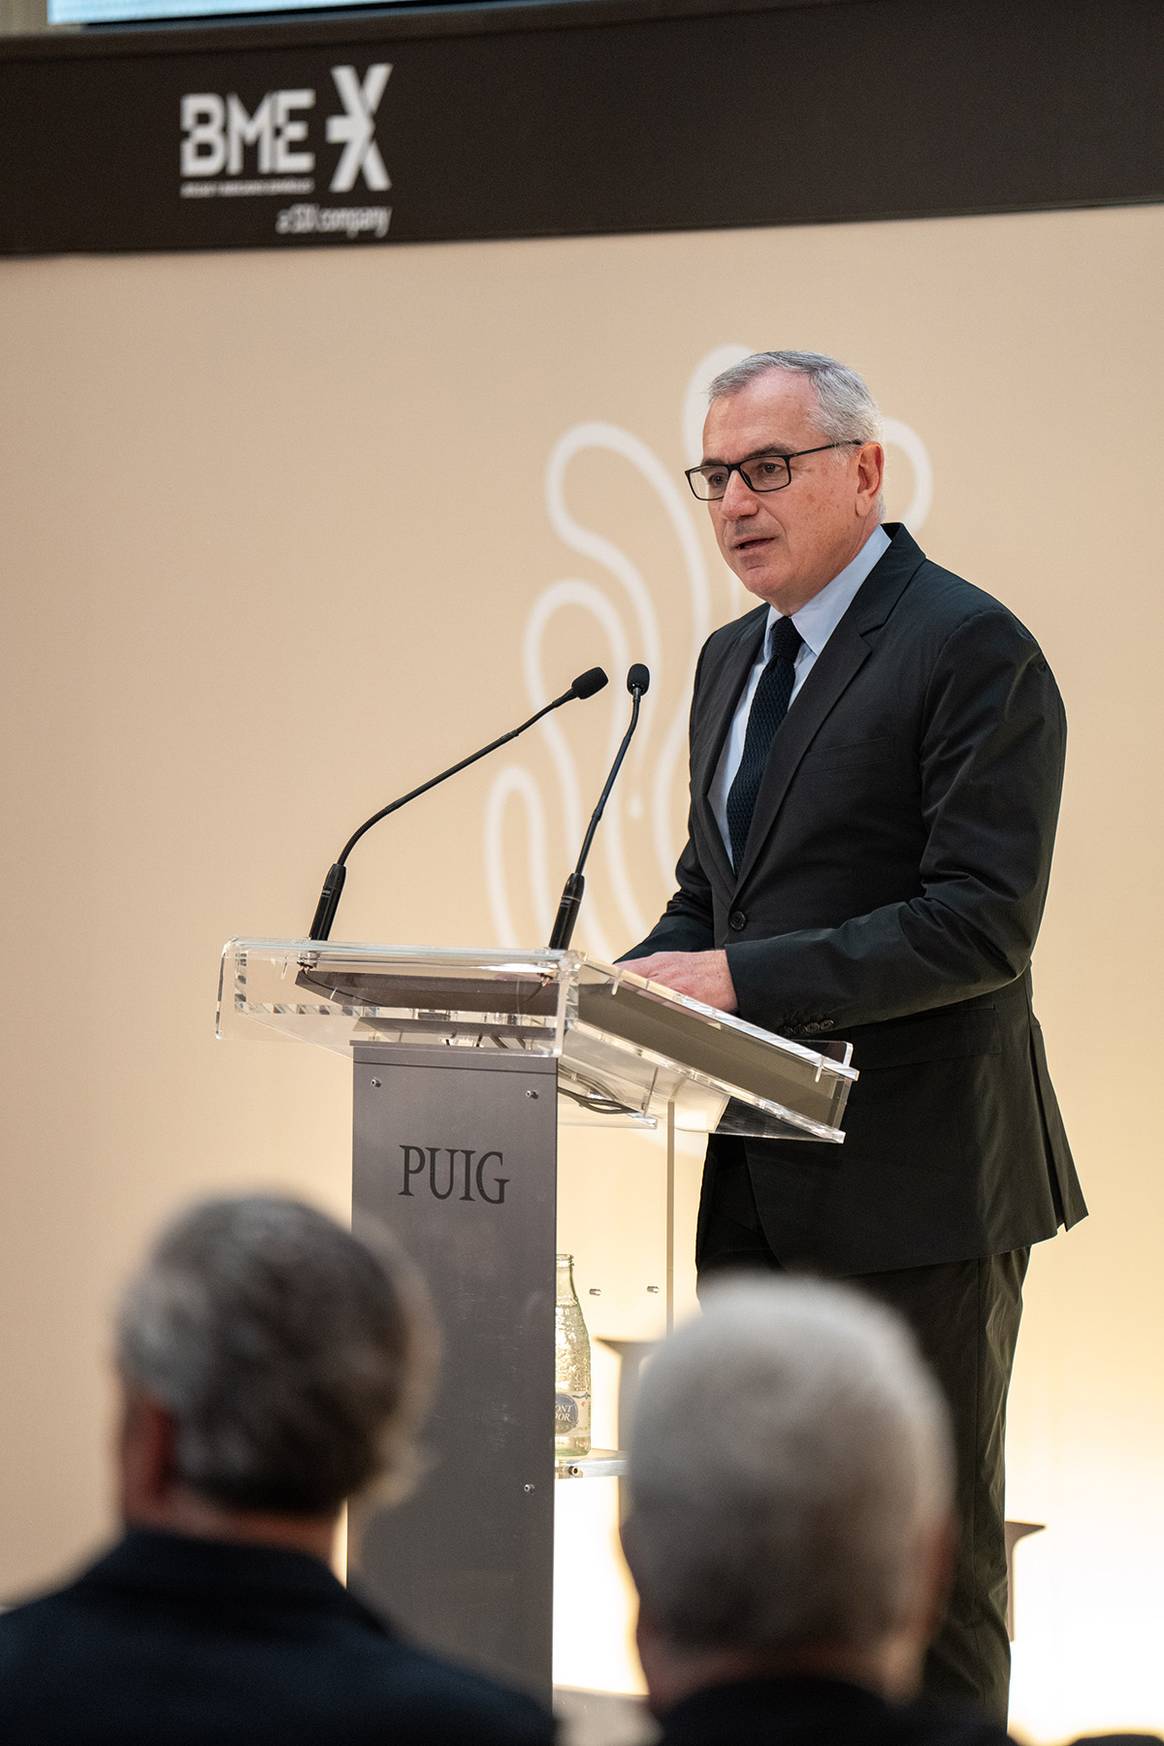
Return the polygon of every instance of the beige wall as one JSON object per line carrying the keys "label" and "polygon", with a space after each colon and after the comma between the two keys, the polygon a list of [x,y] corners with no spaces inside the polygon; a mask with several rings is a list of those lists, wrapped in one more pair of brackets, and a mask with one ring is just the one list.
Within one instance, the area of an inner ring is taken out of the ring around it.
{"label": "beige wall", "polygon": [[[385,800],[520,717],[543,669],[546,696],[586,665],[646,657],[656,670],[644,730],[595,859],[578,943],[609,951],[659,908],[682,820],[681,718],[699,636],[742,605],[692,505],[663,488],[693,456],[683,414],[692,380],[717,347],[805,344],[855,361],[897,421],[890,513],[915,502],[924,546],[1010,603],[1041,637],[1067,697],[1073,736],[1056,872],[1036,969],[1039,1004],[1093,1219],[1035,1256],[1012,1408],[1010,1513],[1048,1525],[1021,1549],[1014,1719],[1038,1740],[1098,1726],[1164,1726],[1158,1662],[1164,1529],[1155,1486],[1161,1441],[1161,1187],[1154,1093],[1161,705],[1155,414],[1161,362],[1149,291],[1164,264],[1159,208],[886,225],[419,249],[11,262],[0,265],[0,525],[4,529],[5,1000],[0,1326],[3,1330],[0,1595],[10,1595],[79,1555],[107,1526],[105,1322],[114,1285],[149,1227],[178,1200],[212,1186],[283,1182],[341,1208],[346,1199],[348,1080],[338,1058],[286,1045],[216,1045],[212,1029],[217,950],[227,935],[304,932],[324,870],[353,824]],[[516,750],[394,820],[355,852],[338,937],[453,942],[539,939],[576,840],[570,815],[596,791],[626,700],[618,685]],[[562,1219],[601,1335],[651,1332],[646,1233],[659,1198],[658,1159],[570,1139]],[[595,1649],[602,1678],[627,1667],[624,1618]],[[547,501],[545,467],[565,438],[564,503]],[[918,502],[918,445],[933,468],[932,507]],[[490,815],[503,877],[481,877]],[[610,1178],[598,1213],[580,1180],[592,1168]],[[686,1164],[684,1219],[698,1173]]]}
{"label": "beige wall", "polygon": [[47,29],[47,0],[0,0],[0,34],[23,34]]}

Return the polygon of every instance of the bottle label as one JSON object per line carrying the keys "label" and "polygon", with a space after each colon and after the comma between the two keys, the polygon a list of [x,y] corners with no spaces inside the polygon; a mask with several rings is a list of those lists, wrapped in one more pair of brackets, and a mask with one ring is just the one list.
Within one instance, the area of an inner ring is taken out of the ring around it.
{"label": "bottle label", "polygon": [[572,1431],[577,1427],[579,1419],[579,1409],[577,1401],[570,1395],[562,1392],[555,1392],[555,1434]]}

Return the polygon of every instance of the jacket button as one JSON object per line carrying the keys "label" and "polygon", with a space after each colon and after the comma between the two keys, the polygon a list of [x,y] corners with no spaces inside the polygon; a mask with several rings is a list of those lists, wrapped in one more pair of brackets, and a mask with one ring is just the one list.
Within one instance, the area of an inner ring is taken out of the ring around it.
{"label": "jacket button", "polygon": [[746,913],[740,910],[736,910],[731,913],[729,917],[729,926],[734,931],[741,931],[746,926],[747,918]]}

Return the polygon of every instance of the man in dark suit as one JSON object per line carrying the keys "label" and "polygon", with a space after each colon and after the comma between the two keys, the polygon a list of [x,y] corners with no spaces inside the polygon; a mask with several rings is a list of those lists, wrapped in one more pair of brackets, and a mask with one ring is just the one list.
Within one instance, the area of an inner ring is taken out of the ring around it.
{"label": "man in dark suit", "polygon": [[972,1695],[1005,1718],[1009,1677],[1003,1491],[1005,1408],[1030,1246],[1086,1214],[1031,1006],[1030,958],[1046,895],[1062,777],[1065,725],[1058,689],[1035,640],[1000,602],[929,561],[903,527],[881,525],[882,450],[877,410],[860,376],[818,353],[758,353],[712,383],[702,462],[687,477],[708,508],[723,558],[762,605],[711,636],[697,666],[692,713],[689,839],[678,864],[678,888],[650,936],[627,955],[641,973],[761,1026],[813,1044],[827,1036],[851,1040],[860,1078],[849,1099],[844,1148],[713,1138],[705,1170],[696,1249],[701,1277],[734,1264],[811,1268],[859,1280],[906,1314],[944,1388],[954,1417],[961,1544],[947,1618],[926,1665],[929,1690]]}
{"label": "man in dark suit", "polygon": [[459,1739],[485,1746],[549,1746],[552,1719],[533,1701],[412,1645],[344,1588],[328,1568],[344,1499],[374,1482],[400,1486],[410,1469],[412,1436],[428,1391],[433,1338],[427,1310],[399,1255],[361,1242],[310,1207],[273,1196],[205,1202],[167,1230],[124,1297],[117,1336],[122,1402],[118,1460],[123,1539],[68,1586],[0,1616],[0,1739],[20,1746],[335,1746],[442,1746]]}
{"label": "man in dark suit", "polygon": [[812,1280],[743,1275],[715,1282],[704,1298],[705,1314],[668,1336],[645,1371],[628,1441],[627,1510],[622,1537],[641,1600],[637,1636],[652,1709],[662,1724],[662,1746],[726,1746],[776,1740],[792,1746],[1008,1746],[1003,1729],[964,1710],[915,1701],[924,1649],[939,1610],[952,1552],[953,1462],[945,1404],[900,1317],[843,1286]]}

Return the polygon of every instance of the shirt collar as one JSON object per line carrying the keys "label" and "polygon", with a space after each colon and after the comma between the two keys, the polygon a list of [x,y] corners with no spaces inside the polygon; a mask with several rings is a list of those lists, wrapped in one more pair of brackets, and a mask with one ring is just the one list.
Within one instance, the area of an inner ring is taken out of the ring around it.
{"label": "shirt collar", "polygon": [[[819,655],[861,586],[892,542],[883,526],[879,525],[851,561],[804,606],[792,615],[795,626],[814,657]],[[781,615],[770,606],[765,635],[765,649],[771,627]]]}

